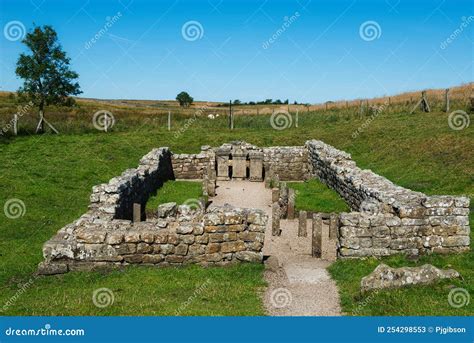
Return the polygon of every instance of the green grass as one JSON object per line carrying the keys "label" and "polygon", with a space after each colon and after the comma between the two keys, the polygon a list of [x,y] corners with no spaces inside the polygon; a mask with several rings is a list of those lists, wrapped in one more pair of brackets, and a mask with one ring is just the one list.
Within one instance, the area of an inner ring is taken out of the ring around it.
{"label": "green grass", "polygon": [[[329,267],[329,272],[336,281],[339,288],[343,312],[348,315],[373,315],[377,316],[390,315],[396,316],[415,315],[443,315],[448,316],[452,315],[461,316],[474,315],[474,303],[471,299],[468,305],[458,308],[451,307],[448,301],[449,292],[454,288],[460,287],[466,289],[470,294],[474,294],[474,259],[471,252],[457,255],[442,256],[438,255],[422,256],[418,262],[409,261],[405,256],[392,256],[381,259],[371,258],[360,260],[339,260]],[[361,278],[371,273],[382,261],[392,267],[417,266],[428,263],[440,268],[453,268],[461,274],[462,278],[446,280],[433,284],[424,286],[413,286],[397,289],[374,291],[363,294],[360,291],[360,282]]]}
{"label": "green grass", "polygon": [[[201,117],[190,125],[186,125],[185,119],[176,118],[172,131],[167,131],[164,125],[137,120],[121,125],[121,117],[117,118],[117,130],[107,133],[91,130],[87,133],[52,135],[0,138],[0,209],[9,199],[16,198],[24,201],[26,212],[19,219],[9,219],[0,210],[0,305],[15,295],[21,285],[29,280],[42,258],[41,246],[61,228],[76,219],[86,211],[92,186],[107,181],[128,168],[136,167],[141,156],[157,146],[168,146],[176,153],[199,152],[201,144],[216,146],[232,140],[245,140],[258,146],[301,145],[308,139],[320,139],[350,153],[359,166],[371,169],[400,185],[430,194],[467,194],[472,198],[474,194],[474,139],[471,126],[461,131],[449,129],[446,113],[438,111],[410,115],[406,112],[389,111],[380,115],[354,140],[350,135],[368,119],[346,111],[335,110],[326,112],[299,113],[299,128],[294,127],[279,131],[272,129],[268,116],[235,116],[235,131],[226,130],[226,118],[211,121]],[[155,288],[146,286],[147,279],[168,283],[162,276],[169,271],[137,267],[111,273],[74,273],[37,279],[8,310],[7,314],[127,314],[137,309],[146,308],[153,297]],[[261,304],[257,297],[261,283],[262,271],[259,266],[238,265],[231,273],[227,268],[198,268],[181,278],[180,286],[190,290],[214,273],[228,274],[229,287],[222,287],[216,301],[229,313],[238,308],[240,282],[244,279],[240,271],[258,282],[249,286],[247,294],[254,294],[250,303],[246,303],[245,314],[262,314]],[[378,302],[385,305],[378,309],[369,305],[363,314],[404,314],[443,314],[447,292],[433,293],[430,287],[382,292]],[[357,283],[376,266],[376,262],[369,260],[339,261],[333,267],[348,271],[346,280],[343,273],[333,274],[341,289],[344,310],[349,312]],[[430,257],[443,267],[450,264],[458,268],[470,288],[474,276],[473,253],[460,255]],[[91,292],[98,287],[108,287],[115,291],[118,307],[124,300],[124,308],[112,307],[103,310],[91,307]],[[163,293],[163,298],[156,299],[154,311],[161,313],[159,302],[173,302],[171,293]],[[205,309],[190,308],[186,314],[201,314]],[[450,314],[465,313],[465,309],[451,309]],[[421,297],[425,301],[414,304],[410,301]],[[176,137],[173,133],[182,128],[184,132]],[[471,210],[471,227],[474,227],[473,215]],[[153,314],[151,308],[142,314]],[[405,297],[397,296],[401,293],[406,293]]]}
{"label": "green grass", "polygon": [[[144,267],[130,267],[105,273],[91,272],[78,272],[52,277],[43,277],[34,279],[32,284],[7,310],[4,314],[11,315],[169,315],[195,315],[218,316],[241,315],[264,315],[260,297],[265,285],[262,279],[263,266],[256,264],[244,264],[237,266],[203,268],[196,266],[162,268]],[[93,300],[94,291],[107,287],[113,294],[113,303],[103,308],[95,307]],[[13,294],[18,290],[16,283],[10,283],[2,288],[2,293]]]}
{"label": "green grass", "polygon": [[172,180],[164,183],[164,185],[158,190],[156,195],[149,198],[146,207],[147,210],[152,211],[156,210],[159,205],[165,203],[171,202],[175,202],[179,205],[184,203],[190,199],[194,205],[196,200],[202,197],[202,183],[197,181],[178,181]]}
{"label": "green grass", "polygon": [[333,190],[329,188],[318,180],[314,179],[301,183],[289,183],[288,186],[294,189],[296,194],[295,205],[296,209],[300,210],[331,213],[332,212],[346,212],[350,210],[344,200]]}

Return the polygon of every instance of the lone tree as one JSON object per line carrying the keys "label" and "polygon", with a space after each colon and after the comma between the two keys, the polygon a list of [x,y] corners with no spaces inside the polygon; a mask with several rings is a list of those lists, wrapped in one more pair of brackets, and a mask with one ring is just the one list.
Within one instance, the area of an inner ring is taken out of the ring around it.
{"label": "lone tree", "polygon": [[182,91],[177,95],[176,99],[179,103],[181,107],[185,107],[186,108],[190,106],[193,102],[194,99],[186,92]]}
{"label": "lone tree", "polygon": [[55,105],[72,106],[75,100],[69,96],[82,93],[79,84],[74,80],[78,78],[77,73],[69,69],[70,59],[63,50],[57,39],[57,34],[51,26],[36,26],[32,32],[27,33],[22,42],[30,49],[30,54],[20,54],[16,67],[16,74],[25,81],[22,86],[18,89],[18,93],[22,99],[28,100],[34,103],[39,109],[39,121],[35,132],[44,132],[44,124],[46,123],[51,129],[57,133],[56,129],[44,119],[44,107],[50,105]]}

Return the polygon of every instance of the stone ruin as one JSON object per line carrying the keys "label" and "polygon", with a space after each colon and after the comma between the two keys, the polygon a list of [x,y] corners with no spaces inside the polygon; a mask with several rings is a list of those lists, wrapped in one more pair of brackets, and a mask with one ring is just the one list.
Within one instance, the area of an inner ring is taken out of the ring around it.
{"label": "stone ruin", "polygon": [[[237,262],[262,262],[265,231],[270,230],[275,237],[281,233],[280,218],[299,219],[299,235],[312,240],[312,255],[326,259],[380,256],[402,253],[416,255],[434,252],[445,253],[469,251],[469,197],[429,196],[400,187],[369,170],[361,170],[348,154],[320,141],[310,140],[303,146],[273,147],[257,147],[244,142],[234,142],[215,148],[203,146],[199,154],[174,154],[166,147],[154,149],[142,158],[137,168],[127,170],[107,183],[93,187],[88,211],[77,220],[61,229],[54,237],[45,243],[43,249],[44,261],[40,263],[39,274],[55,274],[100,267],[134,264],[169,266],[193,263],[204,265],[224,265]],[[265,183],[266,187],[272,187],[272,220],[261,210],[237,208],[231,206],[207,207],[208,202],[216,193],[216,181],[245,180]],[[307,227],[308,212],[295,210],[295,191],[287,188],[286,181],[303,181],[315,177],[337,192],[347,203],[352,211],[348,213],[309,213],[311,228]],[[146,201],[167,181],[176,179],[203,180],[203,198],[186,205],[165,204],[157,210],[156,216],[148,219],[145,210]]]}

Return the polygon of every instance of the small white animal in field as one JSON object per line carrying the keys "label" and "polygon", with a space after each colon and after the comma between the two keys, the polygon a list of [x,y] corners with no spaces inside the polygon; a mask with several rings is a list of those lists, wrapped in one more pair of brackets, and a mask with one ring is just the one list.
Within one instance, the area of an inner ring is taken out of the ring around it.
{"label": "small white animal in field", "polygon": [[213,119],[211,120],[215,119],[215,115],[214,114],[210,114],[207,116],[209,119]]}

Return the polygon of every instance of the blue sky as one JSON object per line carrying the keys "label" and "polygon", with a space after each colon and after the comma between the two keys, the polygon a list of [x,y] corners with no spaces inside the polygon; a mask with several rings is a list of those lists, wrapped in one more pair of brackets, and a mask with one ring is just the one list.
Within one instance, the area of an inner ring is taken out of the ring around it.
{"label": "blue sky", "polygon": [[[448,87],[473,81],[473,33],[474,19],[473,0],[368,0],[228,1],[224,0],[184,1],[107,0],[101,1],[72,0],[0,0],[0,90],[16,90],[21,83],[14,74],[16,59],[24,49],[13,28],[30,30],[34,23],[38,25],[50,24],[56,29],[61,43],[72,60],[72,68],[80,74],[79,82],[85,98],[174,99],[177,93],[185,89],[197,100],[224,101],[235,99],[246,101],[269,98],[312,103],[330,100],[362,98],[393,94],[415,89]],[[189,22],[191,30],[183,35],[183,26]],[[86,47],[96,34],[98,39]],[[110,27],[100,33],[108,22]],[[193,36],[193,24],[197,34]]]}

